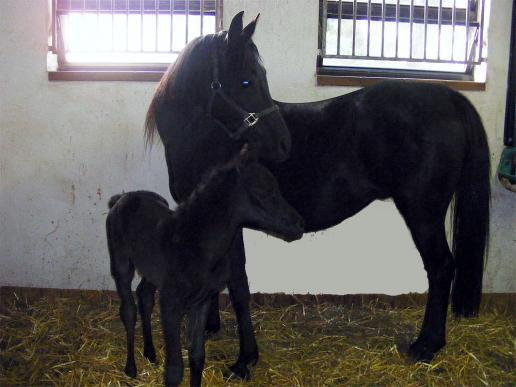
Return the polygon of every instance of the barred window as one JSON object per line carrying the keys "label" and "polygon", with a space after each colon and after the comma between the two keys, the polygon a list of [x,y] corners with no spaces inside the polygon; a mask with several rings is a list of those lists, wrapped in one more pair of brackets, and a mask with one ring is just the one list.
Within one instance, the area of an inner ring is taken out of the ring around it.
{"label": "barred window", "polygon": [[483,76],[479,68],[484,67],[484,78],[487,49],[487,24],[490,0],[320,0],[320,20],[318,74],[365,75],[396,77],[472,80]]}
{"label": "barred window", "polygon": [[221,20],[222,0],[52,0],[52,26],[49,41],[50,55],[49,70],[98,69],[163,69],[176,58],[181,49],[191,40],[201,35],[213,33],[221,29]]}

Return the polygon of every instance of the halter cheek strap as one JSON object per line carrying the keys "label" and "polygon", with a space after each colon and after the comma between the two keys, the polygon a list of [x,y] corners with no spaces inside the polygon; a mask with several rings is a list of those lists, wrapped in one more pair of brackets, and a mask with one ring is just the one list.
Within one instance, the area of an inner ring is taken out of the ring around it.
{"label": "halter cheek strap", "polygon": [[[240,106],[230,97],[224,92],[222,85],[219,80],[218,62],[216,56],[213,57],[214,64],[213,69],[213,79],[211,85],[212,94],[208,104],[208,115],[216,124],[222,128],[231,139],[237,140],[251,127],[257,124],[262,117],[279,110],[279,107],[275,104],[257,113],[252,112],[248,112]],[[214,101],[217,96],[220,96],[228,105],[239,113],[242,118],[242,124],[235,130],[231,130],[222,122],[213,116],[212,111]]]}

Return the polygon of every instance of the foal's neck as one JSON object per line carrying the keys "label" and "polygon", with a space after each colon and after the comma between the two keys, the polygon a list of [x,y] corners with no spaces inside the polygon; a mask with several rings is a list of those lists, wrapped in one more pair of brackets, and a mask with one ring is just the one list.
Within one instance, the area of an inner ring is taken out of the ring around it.
{"label": "foal's neck", "polygon": [[236,171],[229,169],[222,169],[208,178],[205,184],[200,184],[188,199],[177,208],[176,215],[175,240],[188,246],[198,254],[209,259],[225,253],[229,247],[241,222],[237,217],[234,191],[238,183]]}

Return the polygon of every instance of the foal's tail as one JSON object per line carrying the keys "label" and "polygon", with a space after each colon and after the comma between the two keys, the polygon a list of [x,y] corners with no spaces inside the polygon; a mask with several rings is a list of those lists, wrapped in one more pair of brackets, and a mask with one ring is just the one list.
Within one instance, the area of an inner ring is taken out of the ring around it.
{"label": "foal's tail", "polygon": [[457,93],[454,97],[458,110],[462,112],[463,120],[466,132],[467,148],[462,168],[459,184],[455,193],[455,200],[452,213],[453,219],[452,227],[453,231],[453,239],[452,248],[456,266],[452,292],[452,310],[456,317],[462,316],[469,317],[478,315],[481,298],[484,261],[488,244],[489,230],[490,188],[490,155],[485,131],[478,113],[466,98]]}
{"label": "foal's tail", "polygon": [[118,201],[122,196],[122,194],[117,194],[113,196],[112,196],[108,202],[108,208],[111,209]]}

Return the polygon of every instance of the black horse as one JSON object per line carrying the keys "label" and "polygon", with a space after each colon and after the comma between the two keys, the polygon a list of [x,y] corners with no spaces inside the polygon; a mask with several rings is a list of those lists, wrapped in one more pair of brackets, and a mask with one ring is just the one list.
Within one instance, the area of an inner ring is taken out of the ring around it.
{"label": "black horse", "polygon": [[[445,325],[450,292],[452,286],[452,308],[456,316],[473,316],[478,313],[481,295],[484,257],[488,235],[490,190],[490,157],[485,133],[480,117],[466,98],[444,86],[393,81],[383,83],[328,100],[311,103],[277,103],[292,138],[290,157],[280,164],[266,153],[271,144],[261,147],[260,155],[277,179],[283,195],[304,218],[307,232],[324,230],[352,216],[376,199],[392,198],[408,227],[422,257],[429,283],[428,299],[421,332],[408,351],[414,360],[429,361],[445,343]],[[179,202],[192,190],[201,172],[210,164],[231,156],[231,149],[245,139],[260,146],[260,138],[270,127],[251,128],[238,140],[220,131],[210,113],[209,74],[213,74],[214,66],[210,58],[216,52],[224,82],[241,79],[241,97],[237,100],[250,109],[262,109],[265,105],[247,105],[248,98],[263,94],[263,76],[256,47],[249,39],[249,31],[254,29],[255,21],[242,31],[242,13],[233,18],[229,31],[194,42],[188,47],[162,80],[148,113],[146,131],[148,139],[157,130],[164,143],[172,195]],[[258,353],[249,311],[249,291],[245,267],[244,243],[240,232],[231,251],[231,276],[228,286],[239,326],[240,352],[237,362],[230,369],[243,379],[249,376],[247,365],[257,361]],[[231,60],[232,40],[239,35],[245,35],[245,41],[240,46],[244,60],[236,68]],[[453,198],[453,232],[452,255],[445,236],[445,215]],[[167,103],[167,95],[184,92],[189,103],[182,107],[182,113],[190,118],[177,119],[174,114],[182,103]],[[207,329],[215,332],[219,328],[218,299],[213,297]],[[188,89],[176,88],[176,77],[192,79]],[[197,65],[194,70],[181,64],[188,59]],[[216,97],[220,111],[226,102]],[[220,120],[230,125],[229,116]]]}

